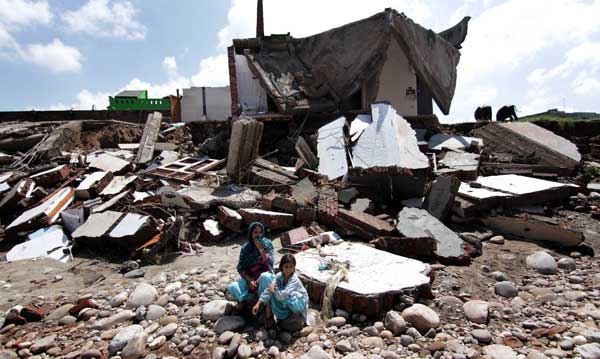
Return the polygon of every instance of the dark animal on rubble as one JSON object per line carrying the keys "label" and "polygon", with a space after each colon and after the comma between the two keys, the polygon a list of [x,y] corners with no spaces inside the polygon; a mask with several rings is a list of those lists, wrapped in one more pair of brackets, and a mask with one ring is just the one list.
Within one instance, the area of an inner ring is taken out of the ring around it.
{"label": "dark animal on rubble", "polygon": [[492,110],[491,106],[485,105],[478,107],[475,111],[474,116],[476,120],[477,121],[490,122],[492,118]]}
{"label": "dark animal on rubble", "polygon": [[516,107],[513,105],[509,106],[504,106],[499,109],[496,115],[496,121],[498,122],[502,122],[507,120],[512,121],[517,120],[518,118],[516,114]]}

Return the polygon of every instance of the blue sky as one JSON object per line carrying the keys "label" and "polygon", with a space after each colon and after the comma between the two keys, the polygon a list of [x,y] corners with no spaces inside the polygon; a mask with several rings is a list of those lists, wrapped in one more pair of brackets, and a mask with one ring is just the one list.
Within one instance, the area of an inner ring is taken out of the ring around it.
{"label": "blue sky", "polygon": [[[154,98],[167,95],[182,87],[228,85],[226,49],[233,38],[254,36],[256,0],[179,0],[175,1],[159,0],[0,0],[0,110],[59,109],[105,108],[108,96],[126,88],[146,88]],[[310,35],[352,21],[367,17],[388,7],[394,8],[434,31],[441,31],[468,15],[472,17],[467,38],[463,46],[456,93],[449,117],[440,116],[444,122],[470,121],[476,105],[490,104],[497,108],[505,104],[515,104],[522,115],[565,106],[568,111],[600,111],[599,95],[600,87],[600,0],[424,0],[318,0],[264,0],[266,33],[290,33],[298,37]]]}

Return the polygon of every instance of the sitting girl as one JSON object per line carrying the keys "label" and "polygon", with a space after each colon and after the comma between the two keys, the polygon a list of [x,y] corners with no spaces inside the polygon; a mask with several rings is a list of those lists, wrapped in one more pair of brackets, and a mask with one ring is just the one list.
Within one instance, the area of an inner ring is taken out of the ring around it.
{"label": "sitting girl", "polygon": [[[274,315],[280,328],[289,332],[295,332],[300,331],[306,322],[307,310],[309,301],[307,292],[295,271],[296,260],[292,254],[287,254],[282,257],[279,266],[280,271],[276,276],[271,274],[271,282],[267,289],[261,292],[259,300],[253,308],[252,312],[255,316],[259,310],[261,305],[265,305],[265,312],[271,323]],[[266,277],[265,273],[262,277]]]}

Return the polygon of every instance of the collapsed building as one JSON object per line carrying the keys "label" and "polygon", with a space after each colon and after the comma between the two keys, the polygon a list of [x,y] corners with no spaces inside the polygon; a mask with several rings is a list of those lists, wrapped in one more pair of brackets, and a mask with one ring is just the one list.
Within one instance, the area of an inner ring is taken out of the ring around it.
{"label": "collapsed building", "polygon": [[[173,254],[196,253],[205,245],[237,238],[245,225],[260,220],[285,249],[298,254],[298,270],[314,302],[321,302],[325,288],[344,266],[350,277],[338,285],[332,303],[349,312],[377,316],[408,296],[428,298],[435,272],[431,264],[464,265],[482,252],[482,243],[495,233],[563,248],[586,250],[584,233],[556,213],[565,208],[598,217],[598,196],[591,196],[599,178],[580,179],[583,157],[574,143],[534,124],[474,124],[466,128],[441,126],[433,114],[433,101],[444,114],[449,113],[455,89],[461,45],[467,36],[468,16],[453,28],[439,33],[424,28],[390,8],[372,17],[299,40],[288,35],[264,36],[262,15],[259,11],[257,38],[234,40],[229,50],[231,121],[172,123],[160,111],[148,114],[145,125],[115,121],[82,121],[33,123],[5,123],[0,127],[1,179],[2,240],[16,244],[7,255],[8,261],[46,256],[67,262],[81,247],[103,256],[110,253],[158,264]],[[366,279],[387,271],[405,276],[384,276],[381,282],[365,286]],[[199,119],[217,116],[204,108]],[[206,97],[206,90],[197,90],[196,96]]]}

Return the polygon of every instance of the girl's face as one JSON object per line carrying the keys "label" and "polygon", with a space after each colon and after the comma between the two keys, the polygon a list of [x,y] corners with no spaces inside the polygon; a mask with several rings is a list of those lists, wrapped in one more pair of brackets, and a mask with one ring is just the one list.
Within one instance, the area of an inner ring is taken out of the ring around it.
{"label": "girl's face", "polygon": [[252,231],[252,239],[262,238],[263,236],[263,232],[260,226],[258,226],[258,225],[254,227]]}
{"label": "girl's face", "polygon": [[282,271],[286,277],[288,277],[292,275],[294,273],[295,269],[295,264],[289,262],[284,264],[283,263]]}

